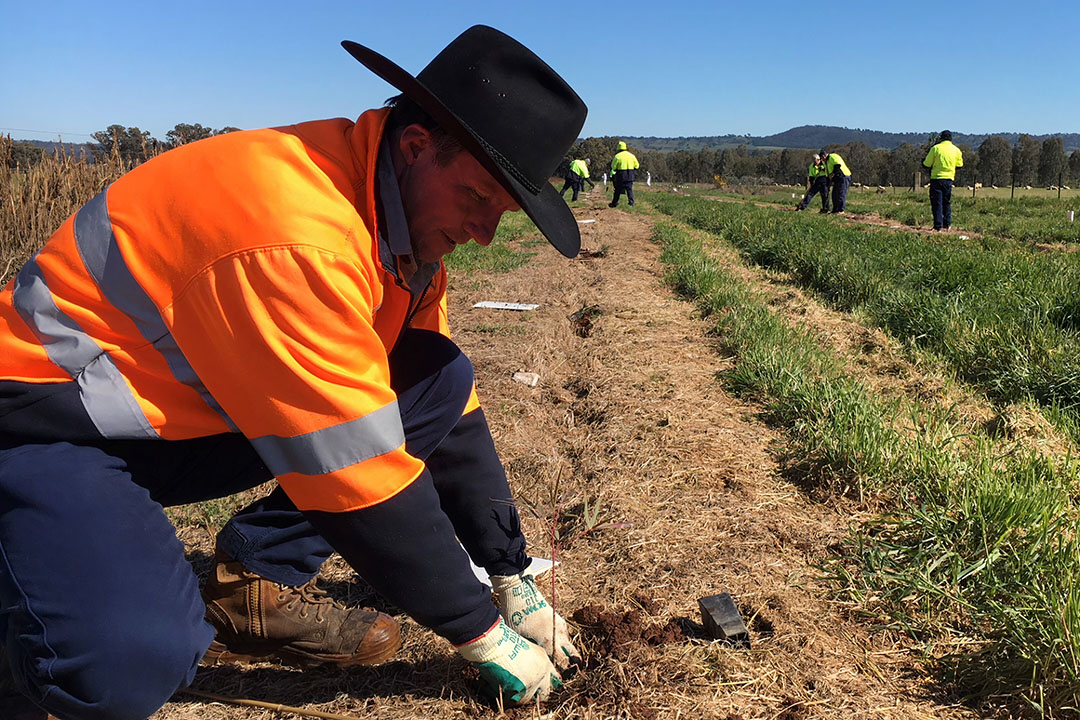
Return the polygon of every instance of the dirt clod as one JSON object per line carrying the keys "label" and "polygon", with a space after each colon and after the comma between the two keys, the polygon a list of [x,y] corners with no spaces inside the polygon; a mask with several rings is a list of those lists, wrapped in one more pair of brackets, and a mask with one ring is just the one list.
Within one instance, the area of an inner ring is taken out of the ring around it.
{"label": "dirt clod", "polygon": [[638,644],[655,646],[684,641],[685,637],[677,621],[671,620],[664,624],[648,622],[642,610],[611,611],[596,605],[588,605],[573,613],[572,620],[582,627],[582,632],[586,639],[586,644],[597,657],[606,657],[616,655],[626,655],[631,645]]}

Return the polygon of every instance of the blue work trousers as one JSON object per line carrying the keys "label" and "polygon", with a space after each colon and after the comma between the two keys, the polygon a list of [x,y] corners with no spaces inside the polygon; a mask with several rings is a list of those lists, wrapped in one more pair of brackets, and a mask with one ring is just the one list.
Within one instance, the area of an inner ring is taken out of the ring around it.
{"label": "blue work trousers", "polygon": [[584,188],[584,178],[575,174],[570,174],[565,177],[564,185],[559,194],[564,197],[566,192],[568,189],[572,190],[572,201],[578,200],[578,195]]}
{"label": "blue work trousers", "polygon": [[822,212],[829,212],[829,193],[828,178],[824,176],[820,176],[812,179],[809,189],[797,207],[798,210],[805,210],[816,194],[821,194]]}
{"label": "blue work trousers", "polygon": [[931,179],[929,186],[929,195],[933,219],[933,225],[935,230],[948,229],[951,225],[951,198],[953,183],[951,179],[945,178],[941,179]]}
{"label": "blue work trousers", "polygon": [[846,206],[846,195],[851,182],[851,177],[840,174],[831,178],[832,192],[832,213],[840,213],[844,211]]}
{"label": "blue work trousers", "polygon": [[610,207],[617,207],[620,197],[624,192],[626,195],[629,207],[635,204],[633,189],[633,183],[620,183],[617,179],[614,183],[614,197]]}
{"label": "blue work trousers", "polygon": [[[272,479],[269,472],[243,436],[230,434],[182,441],[111,441],[87,444],[29,442],[20,438],[0,437],[0,647],[13,668],[16,685],[30,699],[62,720],[141,720],[156,711],[177,690],[189,685],[215,631],[204,619],[205,608],[196,577],[162,507],[226,496]],[[472,386],[472,365],[453,343],[437,333],[409,330],[390,357],[392,384],[397,392],[408,452],[423,459],[436,451],[458,423]],[[279,488],[224,528],[219,544],[250,568],[280,582],[306,581],[331,552],[328,543],[315,533]],[[498,462],[492,445],[482,463]]]}

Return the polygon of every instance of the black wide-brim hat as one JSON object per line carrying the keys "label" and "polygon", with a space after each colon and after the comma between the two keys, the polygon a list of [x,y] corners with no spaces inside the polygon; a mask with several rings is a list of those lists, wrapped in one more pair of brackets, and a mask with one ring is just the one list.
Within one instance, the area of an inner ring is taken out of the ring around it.
{"label": "black wide-brim hat", "polygon": [[580,248],[579,228],[571,211],[549,180],[577,138],[588,110],[576,92],[538,56],[509,36],[493,28],[479,25],[467,29],[444,49],[415,77],[375,51],[351,41],[342,41],[342,46],[357,60],[410,98],[444,130],[457,139],[509,192],[554,247],[567,257],[576,257]]}

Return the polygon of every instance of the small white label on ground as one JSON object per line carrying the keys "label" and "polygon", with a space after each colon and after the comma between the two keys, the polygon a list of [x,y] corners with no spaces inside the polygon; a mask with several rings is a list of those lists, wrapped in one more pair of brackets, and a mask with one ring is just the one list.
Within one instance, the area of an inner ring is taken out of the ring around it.
{"label": "small white label on ground", "polygon": [[526,311],[533,310],[539,307],[539,304],[514,303],[508,302],[482,301],[474,304],[473,308],[481,308],[507,310],[520,311]]}

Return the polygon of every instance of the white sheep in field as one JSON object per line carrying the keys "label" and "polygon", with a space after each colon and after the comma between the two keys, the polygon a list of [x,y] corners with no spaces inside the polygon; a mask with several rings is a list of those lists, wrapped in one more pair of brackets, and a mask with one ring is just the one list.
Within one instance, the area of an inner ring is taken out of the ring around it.
{"label": "white sheep in field", "polygon": [[983,183],[976,182],[974,186],[975,189],[979,189],[983,188]]}

